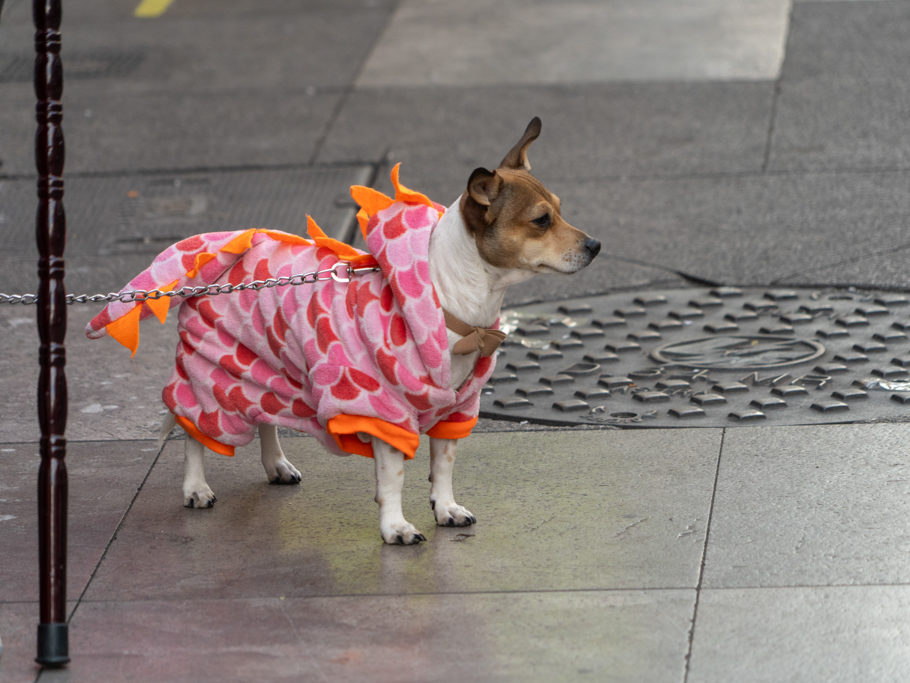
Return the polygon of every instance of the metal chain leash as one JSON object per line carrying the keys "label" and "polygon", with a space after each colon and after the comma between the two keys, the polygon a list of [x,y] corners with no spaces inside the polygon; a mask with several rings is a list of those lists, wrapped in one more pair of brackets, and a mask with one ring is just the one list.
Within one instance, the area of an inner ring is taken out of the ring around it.
{"label": "metal chain leash", "polygon": [[[193,286],[185,286],[177,290],[163,291],[158,289],[146,290],[134,290],[115,293],[89,295],[85,294],[78,295],[68,294],[65,299],[67,304],[81,303],[140,302],[168,297],[190,298],[204,296],[211,296],[246,290],[258,290],[268,288],[309,284],[331,280],[341,283],[349,282],[353,276],[381,270],[378,266],[354,268],[350,263],[341,261],[331,268],[306,273],[235,284],[228,283]],[[0,292],[0,304],[37,304],[38,294],[7,294]]]}

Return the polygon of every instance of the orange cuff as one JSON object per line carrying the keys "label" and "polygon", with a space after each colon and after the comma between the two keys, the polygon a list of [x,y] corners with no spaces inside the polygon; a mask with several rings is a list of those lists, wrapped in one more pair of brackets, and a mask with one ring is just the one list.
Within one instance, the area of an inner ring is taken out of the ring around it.
{"label": "orange cuff", "polygon": [[175,420],[188,434],[214,452],[227,456],[233,456],[235,450],[234,446],[223,444],[202,433],[191,421],[184,417],[175,415]]}
{"label": "orange cuff", "polygon": [[413,459],[419,444],[419,435],[406,429],[377,418],[354,415],[341,414],[330,419],[326,425],[326,429],[335,439],[340,448],[347,453],[362,455],[366,457],[373,457],[372,443],[365,443],[358,438],[357,433],[367,433],[384,441],[402,452],[406,459]]}
{"label": "orange cuff", "polygon": [[475,416],[473,419],[462,421],[443,421],[438,423],[426,433],[431,437],[446,439],[459,439],[467,437],[472,431],[479,419]]}

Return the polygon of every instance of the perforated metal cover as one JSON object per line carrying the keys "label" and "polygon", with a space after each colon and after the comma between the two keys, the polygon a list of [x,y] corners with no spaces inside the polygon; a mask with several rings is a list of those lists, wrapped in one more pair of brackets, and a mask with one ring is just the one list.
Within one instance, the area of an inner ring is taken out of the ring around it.
{"label": "perforated metal cover", "polygon": [[497,370],[482,396],[481,414],[485,417],[552,424],[592,424],[628,427],[729,426],[748,424],[802,424],[906,419],[910,409],[910,297],[882,292],[752,289],[724,287],[605,295],[515,308],[504,312],[503,322],[509,334],[498,359]]}

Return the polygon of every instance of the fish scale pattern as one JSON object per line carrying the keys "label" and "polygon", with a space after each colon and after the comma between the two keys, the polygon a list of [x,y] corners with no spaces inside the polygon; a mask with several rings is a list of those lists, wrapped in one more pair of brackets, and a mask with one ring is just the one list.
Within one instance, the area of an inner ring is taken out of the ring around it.
{"label": "fish scale pattern", "polygon": [[175,366],[162,398],[184,427],[216,451],[230,455],[235,447],[250,442],[260,422],[287,427],[315,435],[332,453],[372,455],[372,447],[356,436],[364,432],[384,439],[413,458],[421,432],[452,439],[467,436],[477,419],[481,389],[494,368],[493,358],[480,358],[472,376],[459,388],[450,388],[450,360],[444,316],[430,280],[428,257],[430,235],[439,218],[439,205],[391,200],[367,219],[364,230],[369,254],[326,238],[314,223],[309,227],[312,240],[276,231],[256,230],[198,235],[171,246],[124,288],[162,289],[216,282],[237,283],[331,268],[341,261],[374,262],[381,270],[358,275],[346,283],[330,279],[311,285],[269,288],[180,301],[175,298],[142,303],[113,302],[88,325],[87,335],[98,338],[107,331],[123,342],[123,327],[137,326],[140,319],[154,314],[163,321],[168,306],[180,306]]}

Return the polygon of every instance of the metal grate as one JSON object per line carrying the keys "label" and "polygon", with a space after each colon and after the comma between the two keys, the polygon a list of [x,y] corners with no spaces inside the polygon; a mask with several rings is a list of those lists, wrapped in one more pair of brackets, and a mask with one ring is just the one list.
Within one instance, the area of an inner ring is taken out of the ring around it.
{"label": "metal grate", "polygon": [[622,427],[729,426],[749,424],[802,424],[906,419],[910,405],[910,296],[880,292],[743,289],[726,287],[700,290],[673,290],[589,297],[515,308],[504,313],[503,320],[511,333],[498,359],[497,370],[482,397],[481,414],[485,417],[552,424],[596,424]]}

